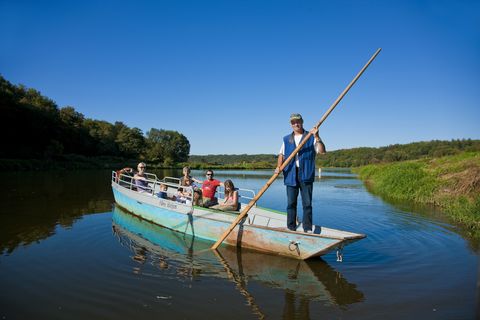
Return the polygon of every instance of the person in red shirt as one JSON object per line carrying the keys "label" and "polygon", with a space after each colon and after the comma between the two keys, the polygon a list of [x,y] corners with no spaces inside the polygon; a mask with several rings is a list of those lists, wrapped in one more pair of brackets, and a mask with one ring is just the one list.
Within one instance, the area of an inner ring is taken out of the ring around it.
{"label": "person in red shirt", "polygon": [[223,186],[223,183],[218,180],[214,179],[214,174],[212,170],[207,170],[206,175],[207,179],[202,183],[202,192],[201,199],[198,199],[198,205],[205,207],[210,207],[218,203],[217,199],[215,196],[216,191],[218,186]]}

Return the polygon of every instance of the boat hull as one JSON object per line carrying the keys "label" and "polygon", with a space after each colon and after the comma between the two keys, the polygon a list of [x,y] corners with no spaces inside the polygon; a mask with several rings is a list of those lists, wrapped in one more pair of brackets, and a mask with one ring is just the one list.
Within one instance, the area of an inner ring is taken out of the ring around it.
{"label": "boat hull", "polygon": [[[151,195],[137,192],[123,187],[112,182],[112,188],[116,203],[121,207],[149,222],[183,233],[214,242],[226,231],[232,222],[237,216],[233,214],[216,211],[198,207],[194,207],[155,197]],[[322,255],[346,243],[348,239],[325,237],[318,235],[293,232],[285,228],[274,228],[249,224],[249,219],[245,217],[235,228],[224,241],[223,245],[239,246],[269,253],[300,259],[306,259]]]}

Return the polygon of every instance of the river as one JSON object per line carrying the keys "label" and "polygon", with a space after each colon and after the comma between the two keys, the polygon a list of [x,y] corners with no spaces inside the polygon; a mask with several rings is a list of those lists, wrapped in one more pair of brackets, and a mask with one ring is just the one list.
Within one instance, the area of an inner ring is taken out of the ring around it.
{"label": "river", "polygon": [[[161,317],[168,319],[386,319],[476,319],[479,315],[478,298],[479,253],[477,247],[462,237],[460,230],[449,224],[438,214],[406,205],[392,205],[371,194],[357,178],[347,170],[323,170],[322,177],[315,182],[313,199],[314,224],[366,234],[366,238],[345,247],[342,262],[337,262],[335,252],[307,261],[300,261],[243,250],[223,247],[217,253],[208,249],[211,244],[144,222],[115,207],[110,185],[111,171],[100,171],[4,173],[1,183],[4,196],[0,210],[0,319],[148,319]],[[271,175],[272,171],[216,171],[216,179],[232,179],[237,187],[259,190]],[[259,201],[259,205],[285,211],[286,197],[283,183],[279,178]],[[158,176],[180,176],[180,171],[155,171]],[[204,179],[201,171],[192,171],[195,178]]]}

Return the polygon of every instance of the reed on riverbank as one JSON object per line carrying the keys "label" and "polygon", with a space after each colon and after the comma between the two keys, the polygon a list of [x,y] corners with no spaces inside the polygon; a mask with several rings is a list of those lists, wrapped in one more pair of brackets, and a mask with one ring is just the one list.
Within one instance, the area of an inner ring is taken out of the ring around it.
{"label": "reed on riverbank", "polygon": [[465,152],[453,156],[407,161],[385,164],[368,165],[354,169],[359,175],[360,179],[364,180],[374,193],[396,200],[413,201],[418,203],[438,206],[456,223],[464,225],[472,237],[480,239],[480,152]]}

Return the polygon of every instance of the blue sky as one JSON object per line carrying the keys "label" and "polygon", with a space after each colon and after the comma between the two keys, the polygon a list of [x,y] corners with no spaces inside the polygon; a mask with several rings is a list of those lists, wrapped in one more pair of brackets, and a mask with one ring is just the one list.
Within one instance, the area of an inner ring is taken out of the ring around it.
{"label": "blue sky", "polygon": [[328,150],[367,146],[377,147],[392,144],[437,139],[480,138],[480,1],[248,1],[44,1],[0,0],[0,74],[13,83],[35,88],[61,106],[71,105],[87,117],[111,122],[120,121],[145,132],[151,128],[175,130],[184,134],[191,142],[191,154],[238,154],[277,153],[283,136],[290,131],[288,116],[294,112],[303,114],[306,128],[311,128],[376,50],[381,47],[381,53],[321,127],[320,132]]}

